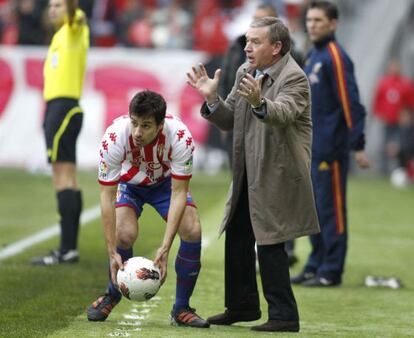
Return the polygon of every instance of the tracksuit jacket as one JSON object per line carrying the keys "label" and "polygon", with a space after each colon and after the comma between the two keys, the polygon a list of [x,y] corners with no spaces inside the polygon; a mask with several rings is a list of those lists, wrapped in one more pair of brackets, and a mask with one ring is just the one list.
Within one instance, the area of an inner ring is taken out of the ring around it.
{"label": "tracksuit jacket", "polygon": [[312,157],[330,161],[348,154],[350,150],[364,150],[365,142],[364,131],[365,109],[361,104],[354,74],[353,64],[349,57],[343,49],[336,41],[333,35],[315,44],[314,48],[309,51],[304,70],[308,77],[311,87],[313,135]]}

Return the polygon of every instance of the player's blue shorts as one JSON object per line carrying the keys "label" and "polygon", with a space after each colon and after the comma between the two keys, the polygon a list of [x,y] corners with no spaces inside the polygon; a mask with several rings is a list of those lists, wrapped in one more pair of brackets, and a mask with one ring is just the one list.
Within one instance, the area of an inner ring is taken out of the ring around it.
{"label": "player's blue shorts", "polygon": [[[170,205],[171,191],[171,178],[168,178],[156,184],[149,186],[144,186],[146,187],[120,182],[118,185],[116,200],[116,207],[130,207],[136,211],[137,219],[142,214],[143,206],[146,203],[154,207],[159,214],[165,219],[167,218]],[[193,199],[189,191],[187,194],[187,201],[186,205],[195,207]]]}

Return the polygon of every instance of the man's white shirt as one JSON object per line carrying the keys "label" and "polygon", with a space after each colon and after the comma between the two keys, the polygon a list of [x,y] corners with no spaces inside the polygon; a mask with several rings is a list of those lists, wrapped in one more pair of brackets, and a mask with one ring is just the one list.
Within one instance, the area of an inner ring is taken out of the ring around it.
{"label": "man's white shirt", "polygon": [[131,132],[131,122],[129,116],[123,116],[114,120],[112,125],[108,127],[102,139],[100,147],[99,182],[104,185],[115,185],[119,182],[124,182],[141,186],[149,186],[157,183],[170,176],[174,178],[186,180],[190,179],[192,175],[194,144],[192,136],[185,124],[178,118],[171,115],[166,115],[164,125],[157,137],[152,143],[143,147],[136,147],[133,142]]}

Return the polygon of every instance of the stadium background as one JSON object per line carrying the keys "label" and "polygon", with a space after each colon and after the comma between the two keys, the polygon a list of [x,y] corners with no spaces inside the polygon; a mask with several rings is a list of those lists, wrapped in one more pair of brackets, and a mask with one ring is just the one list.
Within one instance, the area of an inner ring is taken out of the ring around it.
{"label": "stadium background", "polygon": [[[200,147],[195,165],[214,172],[225,164],[226,156],[219,149],[224,147],[220,134],[199,117],[198,110],[201,99],[185,82],[185,73],[194,62],[205,62],[210,70],[219,67],[229,44],[237,35],[244,33],[254,10],[259,1],[225,0],[200,1],[180,0],[100,0],[81,0],[80,4],[89,16],[92,46],[88,60],[88,67],[83,98],[81,103],[85,110],[85,122],[79,141],[79,158],[81,168],[93,168],[96,162],[96,146],[104,129],[115,116],[125,113],[128,100],[135,91],[144,88],[157,90],[167,97],[170,112],[179,115],[190,127],[198,143],[208,147]],[[41,127],[44,108],[41,95],[42,83],[42,65],[52,31],[45,18],[46,0],[0,0],[0,141],[0,165],[22,167],[32,171],[47,170],[44,154],[44,144]],[[376,171],[382,136],[381,124],[373,118],[371,113],[373,91],[378,79],[384,72],[387,60],[391,57],[400,58],[403,73],[412,79],[414,75],[414,2],[410,0],[400,0],[396,2],[385,0],[339,0],[338,4],[341,15],[337,36],[351,56],[354,62],[362,100],[368,110],[367,127],[367,151],[374,164],[371,173]],[[275,6],[290,28],[297,47],[305,53],[309,46],[304,30],[304,10],[307,0],[266,0]],[[30,134],[30,142],[24,140]]]}
{"label": "stadium background", "polygon": [[[166,337],[252,337],[247,324],[228,328],[213,327],[208,333],[169,328],[167,317],[174,289],[173,266],[169,267],[170,277],[148,315],[145,307],[123,301],[104,325],[91,325],[86,321],[85,308],[102,289],[106,279],[106,253],[98,214],[86,223],[80,238],[81,263],[74,267],[60,266],[55,269],[37,269],[28,265],[29,258],[42,253],[56,245],[56,237],[51,237],[14,255],[3,258],[8,248],[56,223],[56,209],[46,160],[41,126],[44,107],[42,99],[42,66],[50,33],[47,26],[39,41],[30,35],[24,44],[19,42],[19,27],[34,33],[43,19],[42,12],[19,16],[16,10],[18,4],[44,6],[46,0],[0,0],[0,326],[0,337],[76,337],[129,336]],[[85,121],[79,140],[80,180],[85,192],[85,211],[96,210],[100,190],[96,182],[97,147],[104,129],[115,115],[126,113],[127,101],[135,91],[145,88],[159,90],[167,99],[170,111],[181,116],[191,129],[198,143],[196,165],[200,170],[192,180],[192,191],[199,207],[205,239],[203,254],[203,268],[192,305],[202,314],[210,315],[223,309],[223,238],[217,239],[217,231],[230,178],[226,166],[225,154],[221,148],[220,134],[199,117],[200,98],[185,83],[185,73],[194,62],[206,62],[212,70],[219,65],[230,41],[245,30],[258,1],[226,0],[193,1],[143,0],[80,0],[89,16],[93,35],[82,102],[85,112]],[[414,314],[414,274],[411,265],[414,243],[413,189],[394,189],[386,179],[377,176],[377,160],[382,134],[381,125],[373,118],[370,110],[374,87],[390,55],[401,59],[404,75],[414,78],[414,0],[342,0],[337,2],[341,12],[338,39],[349,52],[354,62],[363,102],[368,109],[367,128],[368,152],[375,166],[366,174],[352,176],[349,188],[350,245],[344,285],[336,290],[309,290],[294,288],[301,314],[301,337],[414,337],[412,322]],[[141,237],[136,246],[135,254],[152,257],[163,232],[163,222],[149,208],[143,215]],[[297,46],[305,51],[308,46],[303,29],[303,10],[306,0],[272,1],[289,24]],[[366,288],[363,281],[367,275],[394,276],[402,280],[405,288],[394,290],[386,287]],[[166,8],[171,9],[184,25],[178,36],[170,35]],[[309,251],[307,238],[298,240],[297,251],[302,264]],[[156,29],[149,24],[149,19],[156,12],[158,16]],[[186,14],[170,5],[178,2]],[[124,21],[117,21],[123,12]],[[132,319],[138,315],[145,319]],[[300,271],[297,265],[293,273]]]}

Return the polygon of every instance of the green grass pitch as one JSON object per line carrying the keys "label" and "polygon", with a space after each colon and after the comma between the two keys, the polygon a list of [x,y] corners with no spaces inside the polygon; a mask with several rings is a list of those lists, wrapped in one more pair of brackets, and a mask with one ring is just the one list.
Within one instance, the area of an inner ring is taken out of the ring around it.
{"label": "green grass pitch", "polygon": [[[414,189],[394,190],[385,179],[359,177],[351,179],[349,186],[349,249],[343,286],[331,289],[308,289],[301,287],[294,288],[301,319],[301,333],[278,335],[285,337],[414,337],[414,275],[412,259],[414,252]],[[170,327],[168,317],[175,295],[175,274],[173,265],[178,240],[170,253],[168,278],[155,299],[145,303],[134,303],[124,299],[104,323],[91,323],[86,320],[85,308],[104,290],[107,280],[107,258],[100,221],[96,219],[82,228],[80,239],[81,263],[76,265],[43,268],[29,266],[28,261],[32,256],[42,254],[57,246],[57,237],[32,247],[20,254],[0,261],[0,337],[237,337],[270,336],[265,333],[253,333],[248,327],[267,319],[266,302],[261,298],[263,316],[261,321],[225,327],[212,326],[209,330]],[[191,302],[199,314],[206,317],[223,310],[224,297],[223,288],[224,237],[217,238],[217,226],[221,218],[230,177],[227,173],[213,177],[196,174],[190,186],[201,216],[204,237],[207,243],[202,252],[202,271]],[[56,207],[50,177],[8,169],[1,169],[0,218],[0,250],[10,244],[57,222]],[[146,208],[140,223],[140,236],[134,248],[135,254],[153,258],[164,232],[164,222],[151,208]],[[82,172],[79,177],[84,193],[85,209],[95,206],[99,200],[99,189],[94,172]],[[406,287],[396,290],[385,288],[368,288],[364,286],[365,275],[395,276],[401,279]],[[290,273],[298,273],[309,251],[308,239],[303,238],[296,242],[300,261]]]}

